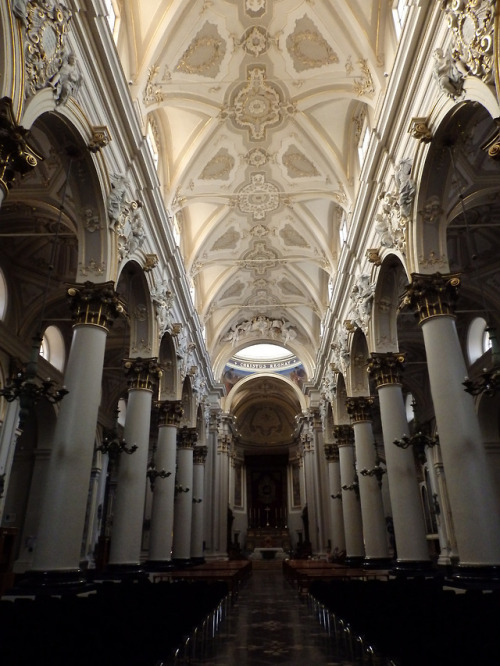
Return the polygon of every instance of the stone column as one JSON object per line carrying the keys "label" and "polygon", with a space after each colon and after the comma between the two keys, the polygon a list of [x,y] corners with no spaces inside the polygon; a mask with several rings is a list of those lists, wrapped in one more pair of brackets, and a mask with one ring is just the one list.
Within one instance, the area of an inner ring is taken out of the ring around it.
{"label": "stone column", "polygon": [[29,144],[31,137],[30,131],[17,124],[12,106],[12,102],[10,98],[5,97],[0,100],[0,208],[17,174],[23,175],[36,166],[43,158],[35,152]]}
{"label": "stone column", "polygon": [[217,436],[217,447],[216,464],[214,485],[216,501],[215,548],[216,553],[220,556],[227,556],[228,540],[229,481],[229,460],[232,442],[232,436],[229,429],[228,419],[223,417]]}
{"label": "stone column", "polygon": [[359,485],[355,467],[354,442],[354,433],[351,425],[342,425],[334,426],[333,432],[339,452],[339,462],[342,493],[341,502],[343,517],[345,540],[346,563],[351,566],[357,566],[362,563],[364,556],[364,549],[361,510],[359,498]]}
{"label": "stone column", "polygon": [[95,528],[98,518],[97,514],[98,502],[98,497],[99,483],[102,470],[100,456],[95,455],[95,458],[99,457],[99,463],[95,459],[95,463],[92,467],[87,510],[88,520],[85,528],[83,550],[81,556],[82,560],[87,560],[89,569],[95,568],[95,562],[94,555],[96,543],[94,539],[96,532]]}
{"label": "stone column", "polygon": [[0,525],[2,522],[6,498],[9,484],[14,454],[19,433],[18,427],[20,403],[18,399],[7,404],[5,415],[0,432]]}
{"label": "stone column", "polygon": [[449,567],[452,563],[457,561],[457,550],[452,521],[451,510],[449,504],[448,495],[445,482],[443,465],[439,455],[440,451],[434,450],[431,460],[431,454],[428,458],[428,475],[430,487],[430,491],[435,513],[438,532],[438,536],[440,552],[438,557],[437,564],[441,566]]}
{"label": "stone column", "polygon": [[[177,445],[177,431],[184,411],[181,401],[163,401],[158,403],[159,419],[158,441],[155,462],[157,467],[154,479],[150,535],[150,544],[148,568],[155,570],[165,569],[171,567],[173,531]],[[162,476],[163,471],[168,476]]]}
{"label": "stone column", "polygon": [[196,564],[205,562],[203,544],[204,538],[203,519],[204,509],[203,505],[204,497],[204,483],[205,465],[208,451],[207,446],[195,446],[193,450],[193,505],[191,537],[191,561]]}
{"label": "stone column", "polygon": [[342,497],[340,468],[339,447],[335,444],[331,443],[324,446],[325,457],[327,461],[328,469],[329,488],[330,510],[330,521],[331,551],[333,556],[341,552],[345,552],[346,544],[342,506]]}
{"label": "stone column", "polygon": [[383,506],[381,488],[381,478],[372,472],[378,467],[372,427],[371,409],[374,401],[371,396],[347,397],[346,406],[353,426],[360,497],[365,549],[365,558],[363,563],[365,567],[386,567],[389,563],[389,557],[386,525]]}
{"label": "stone column", "polygon": [[197,429],[185,426],[177,431],[177,471],[175,485],[174,518],[174,524],[172,558],[175,564],[180,565],[190,564],[192,515],[193,503],[193,448],[197,440]]}
{"label": "stone column", "polygon": [[314,475],[315,451],[315,444],[312,432],[303,432],[300,437],[303,452],[306,500],[308,525],[307,533],[305,535],[306,547],[308,539],[313,552],[318,551],[319,546],[318,541],[318,527],[316,507],[315,482]]}
{"label": "stone column", "polygon": [[456,539],[459,559],[454,575],[458,579],[498,576],[500,572],[500,509],[475,409],[473,397],[465,392],[462,382],[467,372],[455,324],[454,308],[460,284],[460,276],[451,274],[445,275],[438,274],[428,275],[413,273],[411,283],[406,288],[405,303],[417,310],[425,344],[430,384]]}
{"label": "stone column", "polygon": [[68,289],[74,320],[73,337],[65,375],[65,383],[69,392],[61,403],[47,476],[46,491],[42,504],[38,539],[29,583],[52,584],[85,582],[79,567],[89,483],[94,450],[97,419],[101,395],[101,386],[104,357],[109,321],[124,310],[111,282],[99,284],[86,283],[73,285]]}
{"label": "stone column", "polygon": [[404,449],[393,444],[394,440],[398,440],[409,431],[402,389],[402,374],[405,359],[402,353],[372,353],[367,370],[374,379],[378,391],[390,494],[397,552],[394,570],[413,572],[430,567],[430,557],[427,543],[424,517],[421,503],[414,452],[411,447]]}
{"label": "stone column", "polygon": [[128,446],[138,446],[132,455],[120,454],[110,547],[108,570],[119,574],[132,575],[140,572],[141,551],[149,441],[153,387],[159,375],[160,369],[156,358],[131,358],[124,361],[128,385],[128,395],[124,439]]}

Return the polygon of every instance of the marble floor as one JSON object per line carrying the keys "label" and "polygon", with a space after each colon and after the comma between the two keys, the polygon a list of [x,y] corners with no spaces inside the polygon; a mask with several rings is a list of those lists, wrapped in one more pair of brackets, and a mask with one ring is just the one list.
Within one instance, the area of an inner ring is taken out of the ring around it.
{"label": "marble floor", "polygon": [[264,666],[280,664],[290,666],[297,664],[313,666],[353,666],[351,662],[335,656],[331,640],[303,599],[299,599],[298,592],[285,580],[280,566],[261,569],[254,567],[251,577],[245,582],[215,638],[203,655],[198,655],[188,663],[203,666]]}

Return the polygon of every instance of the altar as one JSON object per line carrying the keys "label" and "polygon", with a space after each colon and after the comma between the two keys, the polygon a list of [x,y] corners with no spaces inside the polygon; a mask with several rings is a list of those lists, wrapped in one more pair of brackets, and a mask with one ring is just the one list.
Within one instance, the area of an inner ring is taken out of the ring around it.
{"label": "altar", "polygon": [[[280,559],[280,553],[283,553],[283,557],[286,557],[286,553],[290,551],[291,546],[289,533],[287,529],[273,528],[249,528],[246,537],[245,551],[256,554],[255,559]],[[262,554],[264,553],[271,553],[268,555]]]}
{"label": "altar", "polygon": [[249,556],[249,560],[270,560],[274,559],[281,560],[286,559],[288,556],[286,552],[282,548],[278,547],[256,547],[253,551]]}

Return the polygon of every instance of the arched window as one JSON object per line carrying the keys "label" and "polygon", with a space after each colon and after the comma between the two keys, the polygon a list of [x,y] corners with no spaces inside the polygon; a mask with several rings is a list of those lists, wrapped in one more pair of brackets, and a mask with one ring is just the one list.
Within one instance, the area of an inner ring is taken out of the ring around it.
{"label": "arched window", "polygon": [[48,361],[52,365],[61,372],[63,371],[66,358],[64,340],[60,330],[57,326],[51,325],[46,328],[44,332],[40,349],[40,355]]}
{"label": "arched window", "polygon": [[118,5],[116,0],[104,0],[105,5],[107,13],[107,19],[113,38],[116,44],[118,35],[119,25],[119,20],[120,18]]}
{"label": "arched window", "polygon": [[488,333],[486,320],[482,317],[477,317],[471,321],[469,327],[467,337],[467,349],[469,361],[472,364],[480,358],[487,350],[491,348],[491,342]]}
{"label": "arched window", "polygon": [[414,418],[415,418],[414,405],[414,399],[413,395],[410,391],[406,397],[405,403],[406,415],[406,416],[408,423],[411,423]]}
{"label": "arched window", "polygon": [[0,268],[0,320],[4,319],[7,307],[7,286],[4,275],[2,270]]}
{"label": "arched window", "polygon": [[394,0],[393,7],[393,15],[396,32],[398,39],[400,38],[403,30],[404,25],[408,12],[409,7],[408,6],[407,0]]}

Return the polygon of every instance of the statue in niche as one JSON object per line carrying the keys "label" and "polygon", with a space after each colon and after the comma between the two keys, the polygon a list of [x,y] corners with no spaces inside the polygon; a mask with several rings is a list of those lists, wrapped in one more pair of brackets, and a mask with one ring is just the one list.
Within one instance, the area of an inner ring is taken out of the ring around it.
{"label": "statue in niche", "polygon": [[70,96],[74,96],[77,92],[81,84],[82,79],[76,63],[76,58],[73,53],[69,53],[67,56],[60,69],[57,78],[53,81],[54,89],[54,93],[56,101],[56,105],[60,106],[66,104]]}
{"label": "statue in niche", "polygon": [[375,283],[370,284],[370,279],[368,275],[362,273],[351,291],[350,297],[354,304],[351,316],[351,320],[359,326],[360,328],[365,329],[368,324],[371,312],[375,289]]}
{"label": "statue in niche", "polygon": [[161,338],[165,332],[171,328],[173,323],[172,314],[172,310],[174,297],[172,292],[168,288],[168,283],[165,281],[155,287],[151,291],[151,296],[155,306],[159,334]]}
{"label": "statue in niche", "polygon": [[126,184],[126,180],[123,175],[115,173],[111,175],[110,179],[111,181],[111,190],[108,196],[107,206],[107,210],[111,225],[113,227],[118,224],[124,208],[125,206]]}
{"label": "statue in niche", "polygon": [[398,201],[400,208],[401,215],[405,217],[409,217],[411,212],[416,190],[416,186],[414,181],[411,177],[412,163],[412,159],[406,158],[399,163],[398,169],[395,175],[396,183],[399,194]]}
{"label": "statue in niche", "polygon": [[438,48],[434,51],[435,64],[434,65],[433,74],[438,84],[439,88],[454,100],[461,96],[463,92],[464,80],[464,76],[458,67],[456,62],[450,52],[444,53],[442,49]]}

